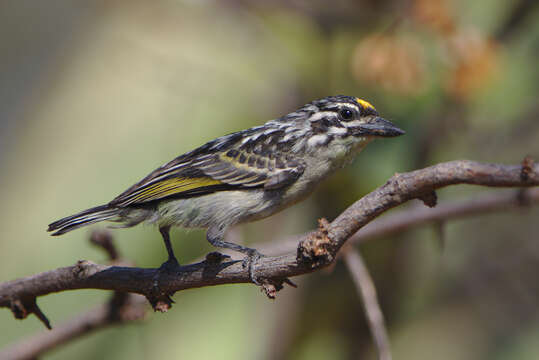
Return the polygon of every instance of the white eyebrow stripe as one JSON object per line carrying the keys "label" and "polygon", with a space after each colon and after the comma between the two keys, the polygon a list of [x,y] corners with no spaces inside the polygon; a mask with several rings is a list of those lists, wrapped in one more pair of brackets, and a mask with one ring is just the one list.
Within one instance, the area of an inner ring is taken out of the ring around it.
{"label": "white eyebrow stripe", "polygon": [[360,108],[358,106],[348,103],[344,103],[340,104],[342,109],[342,107],[346,107],[354,110],[358,112],[360,111]]}
{"label": "white eyebrow stripe", "polygon": [[335,117],[335,113],[330,111],[325,111],[314,114],[308,119],[312,122],[320,120],[324,118],[325,117]]}

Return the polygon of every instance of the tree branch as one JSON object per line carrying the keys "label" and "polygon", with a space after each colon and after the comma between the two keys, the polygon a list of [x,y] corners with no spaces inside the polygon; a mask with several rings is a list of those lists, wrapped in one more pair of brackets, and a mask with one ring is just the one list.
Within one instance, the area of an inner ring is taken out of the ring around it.
{"label": "tree branch", "polygon": [[[287,278],[315,271],[330,264],[335,258],[338,251],[353,234],[380,214],[411,199],[420,198],[432,206],[432,193],[439,188],[456,184],[469,184],[498,187],[530,187],[539,185],[539,165],[528,160],[521,165],[509,165],[489,164],[463,160],[444,163],[407,173],[396,174],[385,184],[359,200],[347,209],[331,223],[322,219],[318,231],[307,235],[299,244],[297,252],[279,256],[261,258],[256,267],[256,272],[259,278],[264,279],[266,293],[271,295],[281,288]],[[80,261],[75,265],[46,272],[0,284],[0,306],[13,308],[13,303],[24,301],[55,292],[79,289],[94,289],[113,290],[141,294],[147,297],[157,310],[167,310],[171,304],[169,297],[177,291],[205,286],[236,283],[250,283],[249,270],[243,267],[240,261],[221,261],[226,258],[212,256],[199,263],[179,267],[170,273],[160,272],[156,269],[100,265],[87,261]]]}

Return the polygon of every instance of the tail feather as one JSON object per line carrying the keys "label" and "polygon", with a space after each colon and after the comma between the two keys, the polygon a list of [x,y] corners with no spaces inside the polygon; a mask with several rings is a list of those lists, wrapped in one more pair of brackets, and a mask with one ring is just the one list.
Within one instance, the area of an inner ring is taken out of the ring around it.
{"label": "tail feather", "polygon": [[118,215],[120,210],[117,208],[112,208],[106,205],[94,207],[68,217],[63,218],[50,224],[49,225],[47,231],[56,231],[50,235],[57,236],[73,230],[83,226],[106,220],[110,220]]}

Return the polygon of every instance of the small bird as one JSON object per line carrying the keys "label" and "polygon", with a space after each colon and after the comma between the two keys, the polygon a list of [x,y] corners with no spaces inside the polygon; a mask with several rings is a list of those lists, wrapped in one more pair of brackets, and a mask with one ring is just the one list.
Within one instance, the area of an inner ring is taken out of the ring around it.
{"label": "small bird", "polygon": [[161,267],[165,269],[179,265],[170,242],[169,230],[173,225],[188,228],[207,228],[206,238],[214,247],[230,249],[245,254],[244,265],[249,267],[251,280],[258,285],[252,266],[262,255],[255,249],[224,241],[226,230],[233,225],[263,219],[300,201],[309,195],[320,182],[351,161],[373,138],[398,136],[406,133],[390,122],[380,117],[373,105],[361,98],[339,95],[316,100],[285,116],[269,121],[263,125],[222,136],[178,157],[158,168],[105,205],[94,207],[49,224],[48,231],[56,231],[51,235],[60,235],[83,226],[106,220],[119,223],[121,227],[130,227],[144,222],[158,225],[168,253],[168,259]]}

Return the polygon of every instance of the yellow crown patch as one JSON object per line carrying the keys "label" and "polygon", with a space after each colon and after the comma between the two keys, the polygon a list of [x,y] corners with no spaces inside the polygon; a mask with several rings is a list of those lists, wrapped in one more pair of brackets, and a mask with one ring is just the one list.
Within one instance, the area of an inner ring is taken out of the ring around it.
{"label": "yellow crown patch", "polygon": [[356,98],[356,101],[363,107],[367,109],[369,109],[376,110],[374,106],[372,104],[365,100],[358,98]]}

